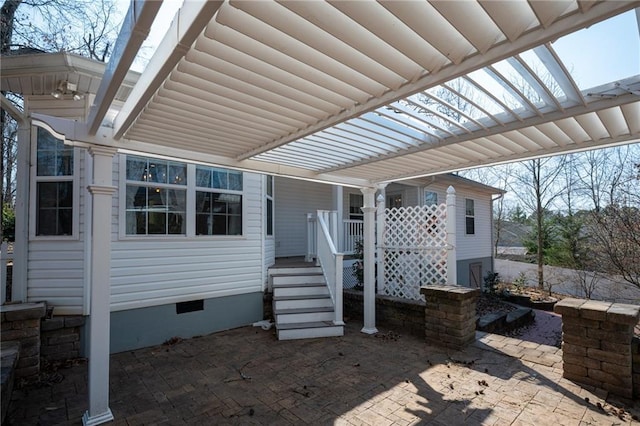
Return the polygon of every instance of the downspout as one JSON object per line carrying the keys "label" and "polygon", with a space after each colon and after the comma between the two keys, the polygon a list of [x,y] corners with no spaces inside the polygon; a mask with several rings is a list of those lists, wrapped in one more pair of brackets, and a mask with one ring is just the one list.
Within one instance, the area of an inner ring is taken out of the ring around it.
{"label": "downspout", "polygon": [[[491,253],[492,251],[491,260],[491,271],[495,273],[495,256],[497,253],[497,243],[495,240],[495,228],[494,223],[493,212],[494,202],[504,197],[504,193],[498,195],[496,198],[491,198],[490,212],[491,214],[491,234],[492,248]],[[494,241],[496,244],[494,247]]]}

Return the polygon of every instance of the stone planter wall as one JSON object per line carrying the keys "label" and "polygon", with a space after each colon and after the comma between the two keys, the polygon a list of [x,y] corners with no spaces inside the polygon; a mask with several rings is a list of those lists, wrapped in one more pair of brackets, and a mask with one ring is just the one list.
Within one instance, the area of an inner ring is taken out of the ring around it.
{"label": "stone planter wall", "polygon": [[81,316],[55,316],[54,318],[42,320],[41,327],[41,356],[48,361],[56,361],[77,358],[81,356],[81,330],[85,323],[85,317]]}
{"label": "stone planter wall", "polygon": [[632,343],[632,368],[633,390],[633,395],[635,399],[640,399],[640,337],[634,336]]}
{"label": "stone planter wall", "polygon": [[[380,295],[376,295],[376,324],[390,328],[402,329],[405,332],[420,337],[424,337],[425,315],[425,303],[420,301],[415,301]],[[344,290],[343,296],[345,320],[349,318],[363,320],[363,292],[354,290]]]}
{"label": "stone planter wall", "polygon": [[421,288],[421,292],[425,297],[426,301],[425,316],[425,337],[428,342],[460,350],[475,340],[476,320],[476,310],[477,300],[480,294],[480,290],[459,286],[430,286]]}
{"label": "stone planter wall", "polygon": [[1,331],[0,340],[3,342],[16,341],[20,343],[20,352],[18,362],[16,366],[15,375],[16,378],[21,378],[33,376],[39,374],[40,370],[40,359],[41,351],[40,334],[41,318],[45,317],[46,309],[46,305],[43,301],[38,303],[9,304],[0,306],[1,318]]}
{"label": "stone planter wall", "polygon": [[555,312],[562,315],[563,349],[563,376],[570,380],[605,390],[612,394],[628,398],[633,398],[633,362],[632,351],[633,329],[640,317],[640,306],[568,298],[556,303]]}

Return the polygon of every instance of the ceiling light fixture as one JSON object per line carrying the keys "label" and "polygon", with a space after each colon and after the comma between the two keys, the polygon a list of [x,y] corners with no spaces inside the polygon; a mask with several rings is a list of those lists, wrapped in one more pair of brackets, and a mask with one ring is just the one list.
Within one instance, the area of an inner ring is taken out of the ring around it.
{"label": "ceiling light fixture", "polygon": [[84,94],[78,93],[77,90],[77,84],[66,81],[59,81],[59,82],[55,90],[51,92],[52,96],[57,99],[63,99],[65,94],[69,91],[72,96],[74,101],[78,101],[84,99]]}

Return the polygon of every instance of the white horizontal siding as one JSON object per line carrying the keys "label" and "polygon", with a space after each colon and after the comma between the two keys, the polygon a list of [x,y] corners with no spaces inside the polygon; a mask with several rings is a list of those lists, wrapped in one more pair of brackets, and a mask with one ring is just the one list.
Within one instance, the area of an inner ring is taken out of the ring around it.
{"label": "white horizontal siding", "polygon": [[314,213],[318,210],[331,210],[333,205],[332,186],[313,182],[276,177],[274,193],[275,203],[275,255],[281,257],[306,255],[307,245],[307,224],[306,213]]}
{"label": "white horizontal siding", "polygon": [[[86,156],[86,150],[79,149],[74,159],[79,165],[78,185],[79,209],[73,213],[79,218],[74,222],[74,226],[78,226],[78,239],[35,238],[29,241],[28,250],[27,277],[27,298],[29,302],[46,301],[49,306],[55,307],[55,313],[62,315],[83,314],[84,299],[85,269],[84,265],[85,259],[84,241],[85,235],[85,218],[84,207],[88,194],[86,188],[87,184],[85,176]],[[30,198],[35,201],[35,197]]]}
{"label": "white horizontal siding", "polygon": [[55,306],[55,314],[82,314],[84,287],[84,246],[82,241],[50,241],[31,241],[29,245],[27,278],[28,282],[27,296],[29,301],[46,301],[48,305]]}
{"label": "white horizontal siding", "polygon": [[[461,260],[492,257],[492,225],[491,194],[483,193],[453,187],[456,191],[456,225],[457,259]],[[417,204],[408,204],[404,202],[405,206],[424,204],[424,191],[436,192],[438,196],[438,204],[446,203],[446,197],[449,184],[442,184],[436,182],[422,189],[407,186],[403,194],[407,194],[407,201],[413,201]],[[466,236],[465,221],[465,198],[473,199],[475,203],[475,234]],[[397,184],[393,184],[393,189],[397,190]]]}
{"label": "white horizontal siding", "polygon": [[254,174],[244,173],[245,236],[239,237],[149,238],[139,237],[135,239],[118,238],[117,209],[114,205],[116,223],[112,225],[112,232],[111,305],[113,311],[205,298],[217,297],[263,291],[262,270],[264,265],[262,257],[262,193],[261,176]]}
{"label": "white horizontal siding", "polygon": [[[492,222],[491,200],[489,195],[480,194],[476,194],[466,191],[456,192],[456,204],[457,220],[456,224],[457,260],[473,259],[492,256],[492,232],[491,228]],[[469,198],[474,200],[475,217],[475,234],[471,235],[466,235],[465,206],[465,198]]]}

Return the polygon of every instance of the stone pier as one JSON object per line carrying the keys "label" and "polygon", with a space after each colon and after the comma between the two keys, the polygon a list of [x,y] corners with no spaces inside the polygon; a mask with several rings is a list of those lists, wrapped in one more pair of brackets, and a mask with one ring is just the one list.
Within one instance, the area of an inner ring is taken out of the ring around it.
{"label": "stone pier", "polygon": [[481,290],[458,286],[424,286],[419,290],[426,298],[425,317],[425,337],[427,342],[460,350],[475,340],[476,320],[476,305]]}
{"label": "stone pier", "polygon": [[631,399],[633,397],[632,350],[633,330],[640,317],[640,306],[579,299],[567,298],[557,303],[554,310],[562,316],[562,330],[563,376],[570,380],[605,390],[612,394]]}

